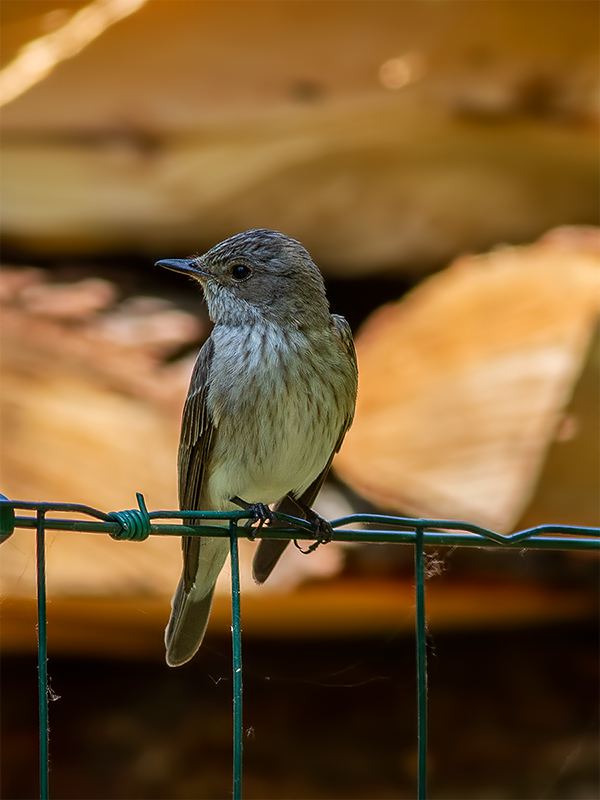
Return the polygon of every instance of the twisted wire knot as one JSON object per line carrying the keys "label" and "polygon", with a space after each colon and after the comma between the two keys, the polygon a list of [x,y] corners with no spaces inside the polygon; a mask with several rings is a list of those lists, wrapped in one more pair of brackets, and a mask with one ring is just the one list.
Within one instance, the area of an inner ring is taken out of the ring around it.
{"label": "twisted wire knot", "polygon": [[[14,531],[15,527],[15,516],[14,509],[7,505],[0,505],[0,543],[1,543],[10,537]],[[0,500],[8,500],[8,498],[2,494],[0,494]]]}
{"label": "twisted wire knot", "polygon": [[142,494],[137,492],[136,496],[139,508],[115,512],[111,512],[107,515],[110,520],[117,522],[121,528],[117,531],[109,534],[114,539],[122,541],[128,540],[135,541],[142,541],[148,538],[151,532],[151,520]]}

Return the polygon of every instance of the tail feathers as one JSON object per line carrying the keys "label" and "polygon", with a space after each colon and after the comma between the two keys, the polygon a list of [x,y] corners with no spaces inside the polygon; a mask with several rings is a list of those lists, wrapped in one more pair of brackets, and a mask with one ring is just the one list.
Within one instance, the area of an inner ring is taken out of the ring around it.
{"label": "tail feathers", "polygon": [[260,584],[264,583],[271,573],[289,543],[287,540],[274,540],[264,539],[260,541],[253,560],[252,570],[254,580]]}
{"label": "tail feathers", "polygon": [[[288,545],[290,540],[261,539],[259,543],[253,561],[252,570],[254,580],[260,584],[264,583],[269,576],[279,560]],[[298,505],[290,494],[288,494],[278,502],[274,509],[275,511],[294,516],[303,516],[303,512],[302,507]]]}
{"label": "tail feathers", "polygon": [[220,539],[209,539],[202,537],[196,555],[197,560],[194,565],[196,579],[192,586],[186,590],[185,580],[190,566],[186,561],[192,557],[189,551],[184,548],[184,565],[182,575],[172,600],[171,615],[165,632],[166,658],[168,666],[179,666],[191,659],[201,645],[207,626],[216,582],[229,552],[228,540]]}
{"label": "tail feathers", "polygon": [[181,666],[191,659],[200,647],[206,631],[211,608],[214,591],[214,586],[200,597],[194,589],[186,593],[181,579],[172,600],[172,612],[165,633],[166,657],[167,664],[172,667]]}

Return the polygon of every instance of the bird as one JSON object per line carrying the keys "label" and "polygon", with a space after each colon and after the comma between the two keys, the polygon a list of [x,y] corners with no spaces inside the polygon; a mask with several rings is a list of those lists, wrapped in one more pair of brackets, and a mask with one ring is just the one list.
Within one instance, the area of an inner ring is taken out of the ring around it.
{"label": "bird", "polygon": [[[213,329],[197,355],[183,411],[178,456],[178,485],[180,509],[228,511],[246,507],[260,524],[273,520],[272,510],[302,517],[312,524],[317,538],[331,539],[331,526],[311,508],[353,419],[357,393],[358,371],[351,329],[345,317],[330,313],[323,277],[306,248],[298,241],[278,231],[261,228],[237,233],[195,257],[158,260],[156,266],[185,274],[202,287]],[[208,624],[215,584],[229,552],[228,539],[217,537],[182,536],[183,570],[172,600],[170,617],[165,631],[166,663],[178,667],[191,659],[200,647]],[[260,539],[253,561],[253,577],[259,583],[266,581],[289,541]]]}

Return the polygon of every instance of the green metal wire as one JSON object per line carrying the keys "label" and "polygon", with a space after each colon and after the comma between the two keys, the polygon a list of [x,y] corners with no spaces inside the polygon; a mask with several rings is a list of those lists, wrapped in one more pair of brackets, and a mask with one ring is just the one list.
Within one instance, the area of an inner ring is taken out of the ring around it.
{"label": "green metal wire", "polygon": [[[44,538],[46,530],[57,530],[108,534],[116,539],[142,540],[151,535],[229,537],[231,558],[233,706],[233,800],[242,800],[243,719],[242,710],[242,654],[238,541],[240,537],[316,541],[315,531],[306,520],[276,513],[277,527],[250,529],[238,526],[238,521],[252,519],[252,513],[246,510],[229,512],[160,510],[148,513],[142,494],[137,493],[138,509],[108,513],[82,504],[19,501],[7,500],[0,494],[0,542],[9,537],[15,528],[33,529],[37,530],[38,672],[40,739],[40,798],[48,799],[48,706],[45,566]],[[372,514],[355,514],[331,521],[333,541],[347,542],[412,544],[415,549],[415,615],[417,694],[417,737],[418,743],[417,792],[418,800],[425,800],[427,773],[427,638],[425,598],[425,546],[490,547],[529,549],[600,550],[600,527],[540,525],[507,536],[465,521],[400,517]],[[223,526],[184,524],[189,520],[223,521]],[[48,518],[49,513],[78,514],[78,518]],[[14,515],[16,510],[31,511],[35,515]],[[371,528],[350,528],[357,524],[375,526]]]}
{"label": "green metal wire", "polygon": [[[334,530],[332,541],[344,542],[416,544],[416,529],[422,528],[424,546],[437,546],[486,547],[494,546],[522,549],[600,550],[600,527],[591,527],[544,524],[508,535],[500,534],[491,530],[465,521],[402,517],[374,514],[355,514],[329,521]],[[9,507],[16,510],[77,513],[96,518],[95,522],[79,519],[59,518],[46,519],[45,529],[108,534],[120,538],[124,526],[112,515],[82,504],[4,500],[0,498],[0,509]],[[224,512],[159,510],[148,513],[149,535],[230,537],[229,527],[161,523],[157,525],[153,520],[220,520],[225,522],[251,519],[249,511]],[[259,534],[250,536],[246,528],[237,528],[237,536],[245,538],[295,539],[315,541],[314,529],[305,520],[277,513],[274,518],[283,525],[277,528],[263,527]],[[14,528],[36,528],[35,516],[14,516]],[[374,529],[348,529],[353,523],[382,526]],[[135,509],[127,514],[138,513]]]}
{"label": "green metal wire", "polygon": [[414,560],[415,568],[415,597],[416,603],[415,614],[416,656],[417,701],[417,800],[426,800],[427,788],[427,727],[428,723],[427,706],[427,658],[425,592],[425,570],[424,566],[425,558],[423,539],[423,528],[417,528],[416,535]]}
{"label": "green metal wire", "polygon": [[230,537],[231,580],[232,650],[233,702],[233,773],[232,792],[233,800],[241,800],[242,794],[243,742],[243,688],[241,626],[240,591],[238,540],[236,520],[231,520],[229,525]]}
{"label": "green metal wire", "polygon": [[45,510],[38,510],[36,517],[36,564],[37,598],[38,686],[39,740],[39,778],[40,800],[48,800],[49,790],[49,725],[48,702],[47,651],[46,577],[45,568]]}
{"label": "green metal wire", "polygon": [[[14,510],[9,506],[5,505],[0,507],[0,544],[12,535],[15,526],[14,523]],[[4,495],[0,494],[0,500],[8,500]]]}

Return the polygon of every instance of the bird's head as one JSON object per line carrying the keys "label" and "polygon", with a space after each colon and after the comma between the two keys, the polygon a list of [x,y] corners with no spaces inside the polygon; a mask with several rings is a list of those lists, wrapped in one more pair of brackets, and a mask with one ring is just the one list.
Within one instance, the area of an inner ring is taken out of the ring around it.
{"label": "bird's head", "polygon": [[266,229],[252,229],[235,235],[216,245],[203,255],[186,259],[166,259],[156,262],[158,266],[187,274],[202,284],[211,319],[217,324],[242,325],[262,319],[281,325],[294,325],[301,328],[325,323],[329,318],[329,309],[322,276],[306,249],[297,241],[281,233]]}

